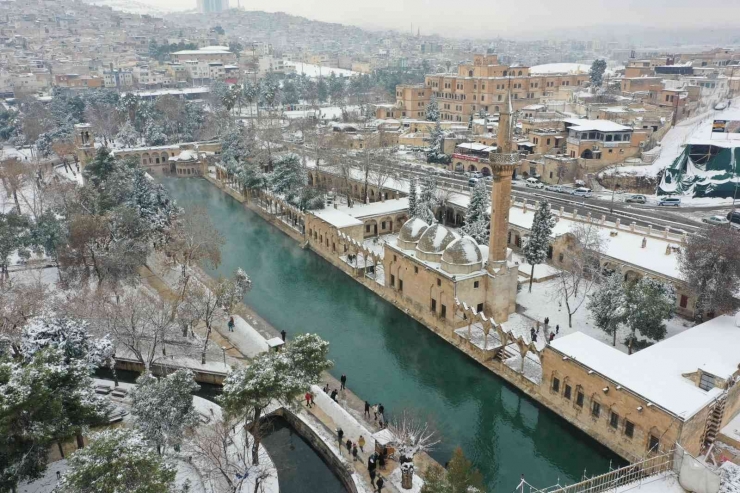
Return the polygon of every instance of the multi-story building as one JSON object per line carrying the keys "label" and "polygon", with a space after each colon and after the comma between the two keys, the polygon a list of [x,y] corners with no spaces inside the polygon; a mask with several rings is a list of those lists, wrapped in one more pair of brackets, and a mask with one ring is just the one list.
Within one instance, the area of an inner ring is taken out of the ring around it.
{"label": "multi-story building", "polygon": [[120,69],[111,69],[103,72],[104,86],[107,88],[114,88],[118,89],[125,88],[127,89],[132,87],[134,83],[134,79],[132,71]]}
{"label": "multi-story building", "polygon": [[236,63],[236,54],[230,51],[228,46],[208,46],[195,50],[184,50],[175,52],[170,55],[173,61],[182,63],[186,61],[219,62],[232,64]]}
{"label": "multi-story building", "polygon": [[457,74],[434,74],[425,76],[425,85],[403,85],[397,87],[396,96],[397,100],[393,112],[383,111],[375,116],[386,119],[388,113],[392,113],[391,118],[423,118],[432,95],[437,98],[442,120],[467,122],[470,116],[481,112],[498,113],[503,105],[508,91],[510,91],[513,107],[516,110],[549,98],[556,98],[559,91],[572,91],[584,85],[589,79],[588,74],[531,75],[528,67],[503,65],[498,63],[498,55],[475,55],[472,64],[459,64]]}
{"label": "multi-story building", "polygon": [[221,12],[229,8],[229,0],[197,0],[197,8],[199,13],[216,13]]}
{"label": "multi-story building", "polygon": [[631,127],[604,120],[564,119],[565,125],[568,134],[566,148],[566,154],[572,158],[581,158],[587,160],[595,160],[604,165],[623,161],[627,158],[638,155],[640,151],[640,143],[649,138],[648,130],[635,130]]}
{"label": "multi-story building", "polygon": [[97,76],[82,76],[75,74],[62,74],[54,76],[54,85],[59,87],[74,88],[100,88],[104,87],[104,79]]}

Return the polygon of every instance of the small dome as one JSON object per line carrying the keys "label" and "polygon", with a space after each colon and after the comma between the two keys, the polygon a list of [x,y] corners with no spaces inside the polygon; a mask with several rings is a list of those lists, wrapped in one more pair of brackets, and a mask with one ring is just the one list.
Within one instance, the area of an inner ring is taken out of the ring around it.
{"label": "small dome", "polygon": [[442,261],[450,264],[461,265],[466,265],[480,263],[484,260],[478,244],[471,237],[467,236],[453,241],[445,250],[442,257]]}
{"label": "small dome", "polygon": [[430,226],[424,221],[416,217],[413,217],[404,223],[399,233],[399,239],[405,242],[414,243],[418,242],[421,237]]}
{"label": "small dome", "polygon": [[436,254],[442,253],[448,245],[458,238],[457,235],[440,224],[435,224],[427,229],[420,238],[417,248],[420,252]]}

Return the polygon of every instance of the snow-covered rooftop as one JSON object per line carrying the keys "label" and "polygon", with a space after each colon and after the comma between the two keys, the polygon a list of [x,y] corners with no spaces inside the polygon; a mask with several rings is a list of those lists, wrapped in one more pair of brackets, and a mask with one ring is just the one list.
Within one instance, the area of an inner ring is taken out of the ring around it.
{"label": "snow-covered rooftop", "polygon": [[457,147],[465,149],[468,149],[480,152],[491,152],[497,148],[494,146],[489,146],[479,143],[461,143],[456,146]]}
{"label": "snow-covered rooftop", "polygon": [[228,46],[208,46],[195,50],[184,50],[172,53],[175,55],[196,55],[219,54],[226,54],[231,53]]}
{"label": "snow-covered rooftop", "polygon": [[[645,398],[645,405],[652,403],[685,420],[692,416],[720,394],[722,390],[715,388],[706,392],[681,375],[670,361],[682,357],[672,348],[660,349],[663,344],[681,336],[680,335],[654,345],[655,350],[648,356],[641,356],[647,349],[632,355],[628,355],[581,332],[577,332],[552,340],[551,347],[568,357],[599,373],[615,383]],[[699,351],[700,356],[694,357],[685,362],[688,366],[689,361],[698,365],[704,364],[703,353]],[[713,339],[701,339],[701,345],[716,347],[718,341]],[[736,355],[740,354],[740,338],[736,338],[733,345]],[[684,332],[685,334],[702,328],[699,326]],[[620,392],[615,388],[610,388],[609,392]],[[686,353],[695,348],[688,347]],[[736,332],[740,337],[740,329]]]}
{"label": "snow-covered rooftop", "polygon": [[590,66],[585,64],[573,63],[553,63],[549,64],[537,65],[530,68],[529,73],[533,75],[540,74],[554,74],[558,73],[567,74],[584,74],[589,72]]}
{"label": "snow-covered rooftop", "polygon": [[606,120],[573,119],[565,119],[562,121],[574,125],[570,128],[577,131],[600,131],[605,132],[628,131],[632,130],[632,128],[627,126],[618,124],[614,122]]}
{"label": "snow-covered rooftop", "polygon": [[337,209],[329,208],[327,209],[313,211],[312,214],[338,229],[354,226],[363,225],[363,222],[344,212]]}
{"label": "snow-covered rooftop", "polygon": [[345,206],[340,206],[339,210],[352,217],[360,219],[362,218],[404,212],[408,211],[409,206],[409,202],[408,198],[401,198],[376,202],[367,204],[359,204],[355,203],[352,208]]}

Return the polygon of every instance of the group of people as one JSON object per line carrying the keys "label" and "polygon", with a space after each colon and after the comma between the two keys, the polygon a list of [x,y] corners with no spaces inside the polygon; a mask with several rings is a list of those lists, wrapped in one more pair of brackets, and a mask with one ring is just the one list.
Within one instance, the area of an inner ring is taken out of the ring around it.
{"label": "group of people", "polygon": [[[554,332],[548,332],[549,322],[549,317],[546,317],[544,321],[545,329],[545,333],[549,333],[547,343],[551,343],[554,339],[557,334],[559,334],[559,323],[556,327]],[[530,328],[530,335],[532,342],[536,342],[539,334],[540,328],[538,323],[536,330],[534,326]]]}
{"label": "group of people", "polygon": [[[354,462],[358,461],[360,452],[364,453],[364,448],[366,441],[363,435],[360,435],[355,443],[349,438],[344,442],[345,433],[341,427],[336,430],[340,452],[344,446],[350,456],[351,455]],[[368,472],[371,480],[371,484],[377,489],[376,491],[381,493],[384,483],[383,477],[379,475],[376,482],[376,468],[385,469],[385,458],[381,455],[374,452],[368,457]]]}
{"label": "group of people", "polygon": [[364,416],[369,419],[372,412],[374,420],[377,425],[382,429],[387,427],[387,422],[384,415],[385,409],[381,403],[371,406],[369,402],[365,400],[364,411]]}

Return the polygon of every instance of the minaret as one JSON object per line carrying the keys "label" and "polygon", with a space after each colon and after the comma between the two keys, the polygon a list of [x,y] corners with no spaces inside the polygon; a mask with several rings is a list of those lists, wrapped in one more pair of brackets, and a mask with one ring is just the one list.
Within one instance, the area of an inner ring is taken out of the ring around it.
{"label": "minaret", "polygon": [[490,241],[489,246],[488,268],[491,273],[495,274],[502,268],[506,267],[507,241],[509,218],[509,211],[511,203],[511,186],[514,169],[519,159],[519,154],[513,150],[512,135],[512,116],[513,112],[510,91],[507,91],[507,95],[500,115],[497,134],[497,150],[489,155],[493,176],[491,202]]}

